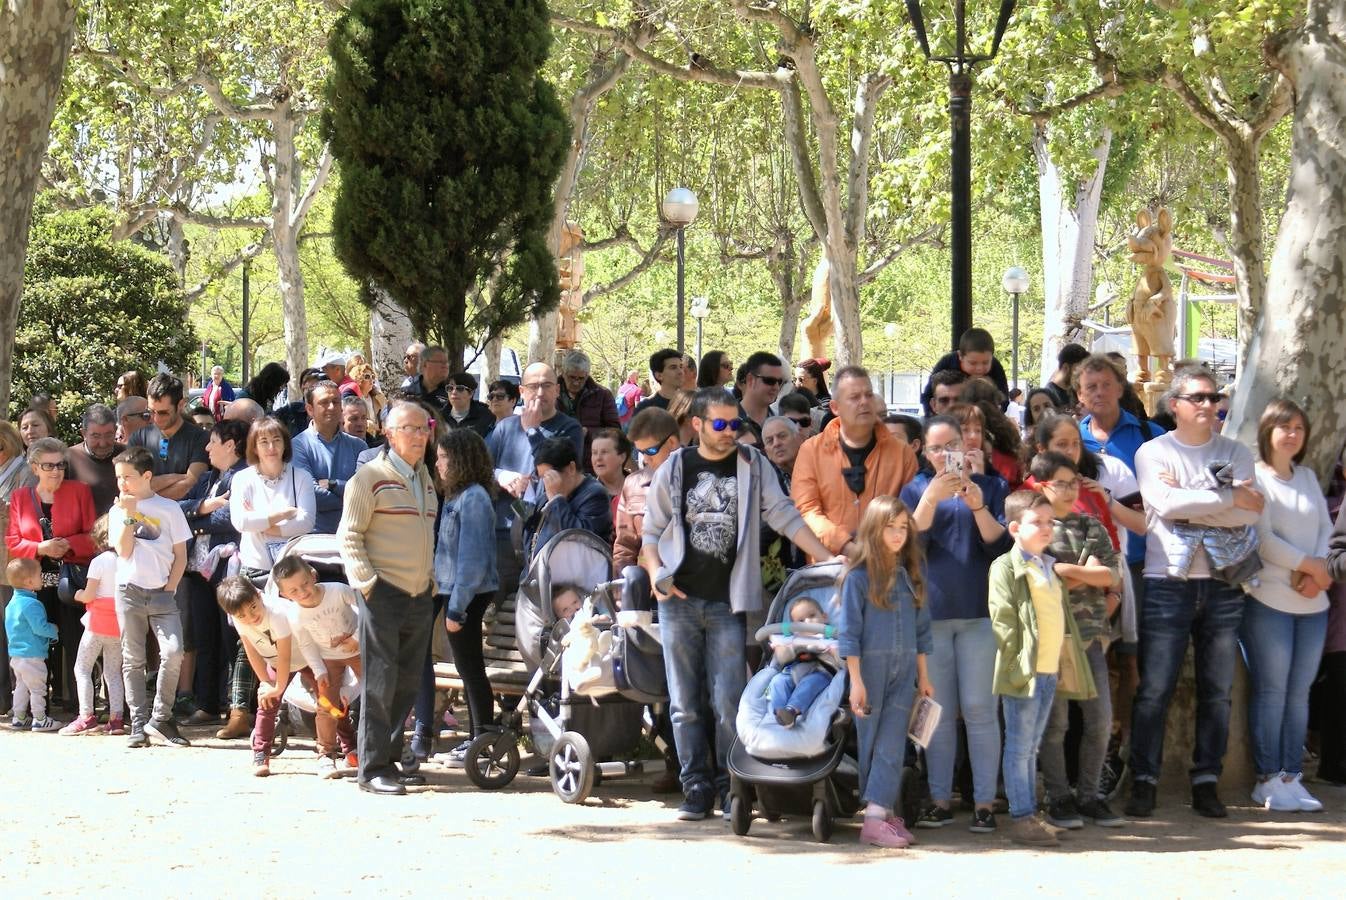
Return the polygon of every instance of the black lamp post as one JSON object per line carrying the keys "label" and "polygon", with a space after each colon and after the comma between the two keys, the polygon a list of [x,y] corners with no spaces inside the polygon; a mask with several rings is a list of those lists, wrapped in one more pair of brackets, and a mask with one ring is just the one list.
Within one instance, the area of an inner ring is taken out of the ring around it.
{"label": "black lamp post", "polygon": [[951,300],[952,344],[956,348],[962,333],[972,326],[971,175],[970,121],[973,65],[995,58],[1015,5],[1015,0],[1002,0],[989,53],[969,53],[966,28],[966,0],[953,0],[955,36],[952,54],[932,55],[927,36],[920,0],[906,0],[906,4],[919,44],[926,58],[947,64],[949,71],[949,109],[951,124],[951,249],[952,269]]}
{"label": "black lamp post", "polygon": [[685,228],[695,220],[699,211],[699,202],[695,194],[689,189],[679,187],[671,190],[665,197],[661,206],[661,210],[664,220],[677,228],[677,309],[676,326],[677,334],[676,349],[683,354],[685,346]]}

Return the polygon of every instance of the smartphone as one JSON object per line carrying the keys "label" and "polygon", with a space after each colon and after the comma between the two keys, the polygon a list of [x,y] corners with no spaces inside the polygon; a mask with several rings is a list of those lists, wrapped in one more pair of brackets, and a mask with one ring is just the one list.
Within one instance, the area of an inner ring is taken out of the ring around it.
{"label": "smartphone", "polygon": [[965,470],[965,457],[963,451],[948,450],[945,454],[945,472],[958,475],[961,479]]}

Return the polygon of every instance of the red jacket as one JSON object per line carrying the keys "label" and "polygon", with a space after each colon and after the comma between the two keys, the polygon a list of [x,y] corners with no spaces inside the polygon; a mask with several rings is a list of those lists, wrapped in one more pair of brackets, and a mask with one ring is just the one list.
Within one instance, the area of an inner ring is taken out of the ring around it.
{"label": "red jacket", "polygon": [[[67,538],[71,549],[62,561],[86,566],[96,554],[89,534],[96,518],[91,490],[88,485],[67,479],[58,488],[52,505],[51,528],[53,537]],[[44,539],[39,519],[41,512],[40,505],[35,505],[34,489],[23,487],[14,489],[10,496],[10,516],[5,542],[12,557],[38,558],[37,547]]]}

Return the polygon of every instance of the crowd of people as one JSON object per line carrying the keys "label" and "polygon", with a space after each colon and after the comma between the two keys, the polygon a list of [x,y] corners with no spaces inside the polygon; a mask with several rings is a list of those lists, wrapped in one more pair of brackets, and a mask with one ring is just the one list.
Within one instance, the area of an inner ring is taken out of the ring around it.
{"label": "crowd of people", "polygon": [[[39,395],[14,424],[0,422],[0,579],[5,618],[0,698],[15,729],[126,735],[130,745],[188,746],[180,727],[220,723],[219,740],[251,739],[253,771],[264,776],[281,700],[295,677],[319,699],[317,772],[328,778],[352,772],[363,791],[401,795],[436,748],[431,637],[444,627],[464,689],[469,739],[493,727],[495,701],[482,649],[488,610],[518,589],[521,571],[554,534],[578,527],[611,543],[614,575],[640,565],[657,598],[668,687],[666,769],[654,788],[682,792],[679,819],[698,820],[729,807],[727,755],[750,668],[762,662],[753,637],[787,572],[811,562],[845,562],[835,605],[806,613],[836,624],[858,736],[864,842],[896,849],[954,821],[957,791],[976,834],[997,832],[997,797],[1003,783],[1012,839],[1035,846],[1056,845],[1060,831],[1149,817],[1157,806],[1167,713],[1189,644],[1195,648],[1196,730],[1189,775],[1191,808],[1205,817],[1226,816],[1217,789],[1228,744],[1232,686],[1240,654],[1247,664],[1254,803],[1280,812],[1321,810],[1303,782],[1313,686],[1321,670],[1317,777],[1346,782],[1346,621],[1335,583],[1346,576],[1346,528],[1303,460],[1312,434],[1307,413],[1284,399],[1261,416],[1256,452],[1220,434],[1222,393],[1209,369],[1181,366],[1153,418],[1139,403],[1118,360],[1069,345],[1044,389],[1011,393],[989,333],[973,328],[930,375],[923,419],[889,413],[866,369],[754,352],[738,367],[720,350],[696,360],[670,348],[649,357],[650,392],[633,372],[613,391],[599,384],[581,350],[487,386],[452,366],[444,347],[408,346],[401,385],[384,391],[366,360],[331,352],[295,379],[275,362],[235,389],[217,366],[200,398],[189,402],[173,374],[122,374],[110,399],[83,410],[77,442],[61,441],[51,398]],[[943,712],[924,752],[930,799],[913,823],[900,816],[908,714],[918,695],[936,700]],[[806,666],[771,688],[782,727],[807,717],[821,682]],[[313,533],[334,535],[345,569],[344,583],[324,582],[286,543]],[[447,766],[463,766],[467,740],[440,754]],[[1120,813],[1110,803],[1129,770],[1130,790]],[[94,703],[100,659],[108,709]],[[348,701],[358,683],[358,729],[351,726]]]}

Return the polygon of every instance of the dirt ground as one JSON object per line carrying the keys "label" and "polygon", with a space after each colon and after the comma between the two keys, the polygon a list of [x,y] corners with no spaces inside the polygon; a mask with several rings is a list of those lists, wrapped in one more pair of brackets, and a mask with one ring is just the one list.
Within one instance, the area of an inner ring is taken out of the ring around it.
{"label": "dirt ground", "polygon": [[[841,897],[909,895],[1064,896],[1074,897],[1339,896],[1346,865],[1346,789],[1311,784],[1329,811],[1315,815],[1281,815],[1237,805],[1225,821],[1201,820],[1176,796],[1162,796],[1157,818],[1121,829],[1073,831],[1059,851],[1017,849],[1001,835],[971,835],[963,813],[953,827],[917,834],[921,845],[898,853],[857,846],[858,823],[839,823],[831,845],[814,844],[807,820],[754,823],[749,837],[737,838],[720,817],[697,824],[674,821],[674,801],[651,794],[649,778],[605,781],[583,806],[567,806],[554,796],[546,779],[523,777],[502,793],[481,793],[459,772],[427,766],[429,785],[405,797],[380,797],[357,791],[352,781],[319,781],[309,747],[295,744],[275,762],[271,779],[253,778],[246,742],[218,742],[204,729],[186,729],[194,748],[129,750],[123,738],[37,735],[0,728],[0,755],[11,779],[0,821],[0,856],[6,861],[5,896],[125,895],[214,897],[287,893],[293,896],[449,894],[456,896],[660,896],[781,894],[791,882],[802,881],[806,894]],[[1246,791],[1226,783],[1225,801],[1246,804]]]}

